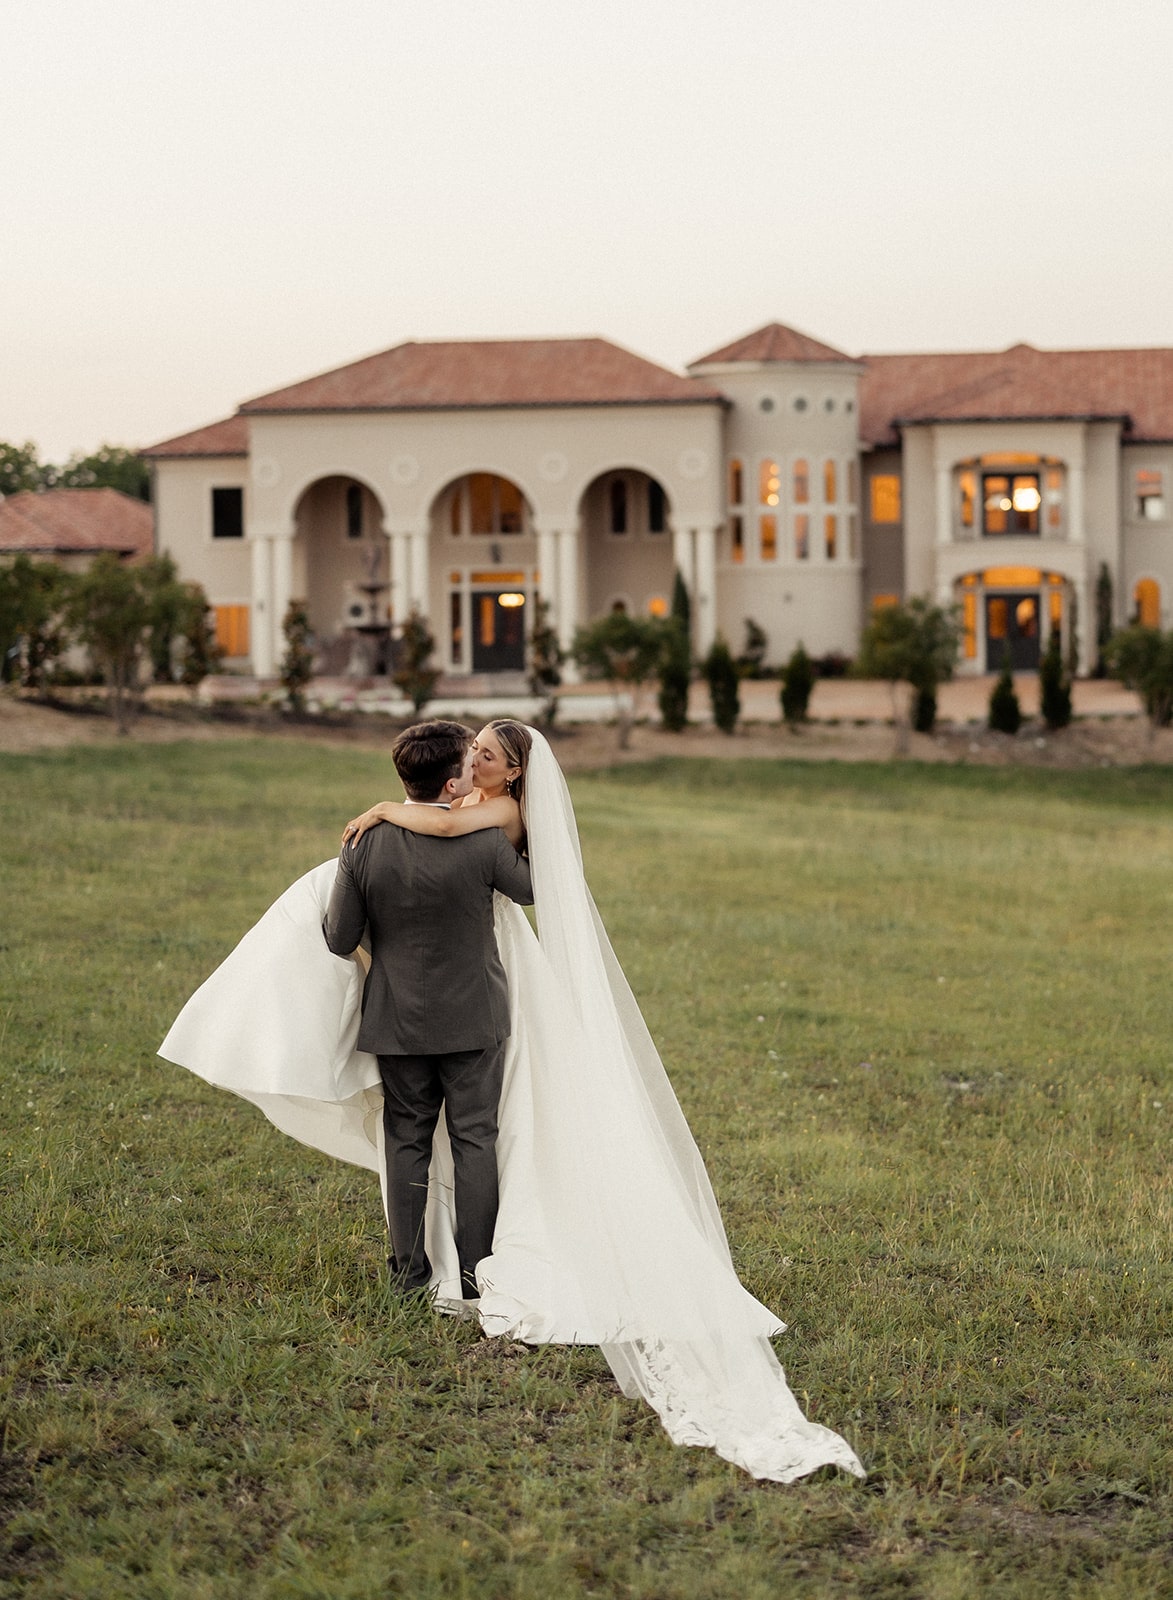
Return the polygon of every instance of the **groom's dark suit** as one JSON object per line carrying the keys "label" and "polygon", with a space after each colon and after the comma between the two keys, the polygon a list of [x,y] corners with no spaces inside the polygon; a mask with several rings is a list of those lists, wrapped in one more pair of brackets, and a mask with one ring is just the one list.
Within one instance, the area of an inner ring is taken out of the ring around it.
{"label": "groom's dark suit", "polygon": [[334,954],[349,955],[369,928],[371,956],[357,1046],[377,1055],[383,1081],[390,1230],[397,1281],[406,1289],[425,1288],[432,1272],[424,1247],[424,1222],[433,1135],[442,1103],[452,1146],[455,1172],[456,1239],[464,1295],[475,1295],[475,1264],[491,1251],[497,1208],[497,1113],[509,1019],[509,996],[493,930],[493,890],[525,905],[533,900],[529,866],[497,828],[448,839],[432,838],[385,823],[367,831],[356,847],[343,850],[324,923],[325,940]]}

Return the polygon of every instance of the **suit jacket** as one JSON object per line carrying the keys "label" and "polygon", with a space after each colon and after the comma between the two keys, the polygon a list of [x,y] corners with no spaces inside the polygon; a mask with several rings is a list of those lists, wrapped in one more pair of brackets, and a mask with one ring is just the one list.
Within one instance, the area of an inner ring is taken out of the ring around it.
{"label": "suit jacket", "polygon": [[328,948],[337,955],[350,955],[369,928],[372,964],[365,983],[357,1048],[376,1054],[434,1054],[486,1048],[505,1039],[510,1032],[508,990],[494,935],[493,894],[496,889],[522,905],[533,903],[530,868],[498,828],[451,838],[434,838],[382,823],[365,833],[357,846],[342,851],[323,927]]}

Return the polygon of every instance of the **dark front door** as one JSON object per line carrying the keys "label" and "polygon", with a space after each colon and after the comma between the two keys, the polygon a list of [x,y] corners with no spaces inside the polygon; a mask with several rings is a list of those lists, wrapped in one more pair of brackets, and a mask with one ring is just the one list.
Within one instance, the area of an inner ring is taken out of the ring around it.
{"label": "dark front door", "polygon": [[471,595],[472,617],[472,671],[477,672],[524,671],[525,659],[526,602],[523,592],[494,589],[473,589]]}
{"label": "dark front door", "polygon": [[1006,593],[987,593],[985,599],[986,610],[987,672],[1000,672],[1008,654],[1011,670],[1036,670],[1040,661],[1040,598],[1038,594]]}

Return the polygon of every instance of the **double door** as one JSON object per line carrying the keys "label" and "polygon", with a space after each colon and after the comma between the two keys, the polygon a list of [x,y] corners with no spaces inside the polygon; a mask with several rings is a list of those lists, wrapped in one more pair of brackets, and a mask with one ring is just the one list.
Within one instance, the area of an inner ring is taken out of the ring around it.
{"label": "double door", "polygon": [[472,671],[477,672],[504,672],[525,670],[526,596],[522,590],[503,590],[499,585],[491,587],[473,587],[470,591],[472,647]]}
{"label": "double door", "polygon": [[1040,661],[1040,597],[1038,593],[1025,594],[1020,592],[987,593],[985,599],[987,672],[1000,673],[1008,655],[1010,668],[1015,671],[1037,669]]}

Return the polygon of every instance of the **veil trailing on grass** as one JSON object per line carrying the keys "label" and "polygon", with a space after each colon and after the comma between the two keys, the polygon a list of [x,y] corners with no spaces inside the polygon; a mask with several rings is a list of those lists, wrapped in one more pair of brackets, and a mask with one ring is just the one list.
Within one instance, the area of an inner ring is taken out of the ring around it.
{"label": "veil trailing on grass", "polygon": [[[625,1394],[647,1400],[676,1444],[708,1446],[757,1477],[789,1481],[829,1464],[862,1476],[860,1462],[842,1437],[802,1416],[768,1340],[785,1328],[737,1279],[708,1175],[584,880],[573,806],[562,774],[545,738],[535,730],[526,783],[526,812],[538,934],[518,907],[498,896],[495,928],[511,994],[512,1026],[500,1112],[501,1202],[492,1255],[479,1263],[480,1319],[486,1332],[532,1342],[598,1343]],[[382,1169],[377,1062],[354,1050],[360,1003],[358,967],[327,952],[320,929],[334,868],[324,863],[287,891],[183,1010],[159,1054],[251,1099],[282,1130],[335,1156]],[[453,1233],[451,1159],[441,1121],[430,1178],[427,1246],[440,1299],[459,1297]]]}
{"label": "veil trailing on grass", "polygon": [[[532,1150],[527,1175],[546,1228],[549,1253],[586,1317],[583,1337],[600,1345],[625,1395],[640,1395],[655,1408],[675,1443],[708,1446],[756,1476],[788,1481],[829,1463],[862,1475],[856,1455],[838,1435],[804,1419],[767,1339],[784,1326],[742,1287],[733,1268],[719,1212],[704,1165],[585,882],[573,809],[565,780],[545,738],[535,731],[526,781],[526,814],[538,933],[534,941],[522,912],[508,904],[499,909],[511,937],[502,940],[515,967],[520,1055],[526,1056],[532,1092]],[[507,1267],[507,1233],[481,1268],[483,1321],[493,1328],[499,1251]]]}

